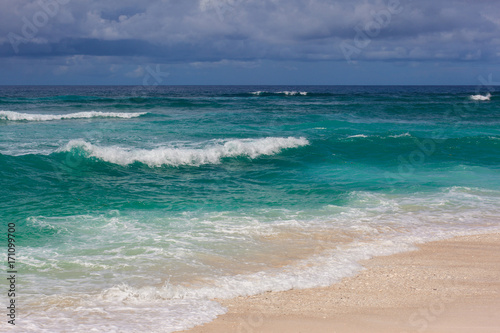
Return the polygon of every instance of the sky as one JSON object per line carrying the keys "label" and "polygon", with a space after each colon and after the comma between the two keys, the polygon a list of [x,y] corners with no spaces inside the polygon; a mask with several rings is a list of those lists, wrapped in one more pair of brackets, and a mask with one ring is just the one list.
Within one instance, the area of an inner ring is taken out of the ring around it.
{"label": "sky", "polygon": [[500,0],[197,0],[0,0],[0,85],[24,84],[143,85],[225,85],[229,84],[270,85],[422,85],[478,85],[481,78],[489,78],[491,84],[500,84]]}

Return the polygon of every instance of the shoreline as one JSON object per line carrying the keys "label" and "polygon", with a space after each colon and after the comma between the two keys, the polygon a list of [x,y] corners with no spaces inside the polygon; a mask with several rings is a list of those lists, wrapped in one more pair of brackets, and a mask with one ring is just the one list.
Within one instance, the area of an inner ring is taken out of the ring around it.
{"label": "shoreline", "polygon": [[228,308],[228,312],[209,323],[183,332],[196,333],[243,332],[247,333],[296,332],[340,333],[361,332],[467,332],[476,331],[493,333],[500,331],[500,233],[492,233],[457,237],[417,245],[417,250],[369,259],[361,262],[365,269],[354,276],[345,278],[333,285],[326,287],[265,293],[253,296],[217,301]]}

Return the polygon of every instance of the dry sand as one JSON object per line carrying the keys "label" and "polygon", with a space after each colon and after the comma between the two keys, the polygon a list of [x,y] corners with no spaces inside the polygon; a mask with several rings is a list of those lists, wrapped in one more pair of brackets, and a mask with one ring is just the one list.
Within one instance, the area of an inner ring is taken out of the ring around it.
{"label": "dry sand", "polygon": [[219,301],[228,308],[228,313],[207,324],[187,331],[191,333],[207,332],[276,333],[284,332],[291,333],[304,332],[308,333],[377,332],[391,333],[416,332],[440,333],[483,332],[500,333],[500,233],[462,237],[424,244],[416,251],[370,259],[362,263],[367,268],[354,277],[346,278],[330,287],[282,292],[271,292],[255,296]]}

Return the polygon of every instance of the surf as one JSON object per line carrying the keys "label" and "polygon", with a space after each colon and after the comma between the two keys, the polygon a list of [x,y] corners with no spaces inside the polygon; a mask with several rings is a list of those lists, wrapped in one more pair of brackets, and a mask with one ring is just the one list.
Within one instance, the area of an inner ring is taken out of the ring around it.
{"label": "surf", "polygon": [[490,101],[492,95],[489,93],[485,94],[487,95],[481,95],[479,94],[475,95],[471,95],[470,98],[471,100],[478,101]]}
{"label": "surf", "polygon": [[151,167],[172,166],[176,167],[184,165],[189,166],[198,166],[210,164],[220,164],[223,158],[227,158],[244,157],[252,159],[262,156],[267,156],[276,154],[285,149],[296,148],[309,145],[309,141],[303,137],[298,138],[292,137],[268,137],[259,139],[237,139],[218,141],[213,141],[203,148],[177,147],[162,147],[151,149],[128,148],[117,146],[99,146],[80,139],[71,141],[59,151],[72,152],[115,164],[126,166],[137,162],[145,164]]}
{"label": "surf", "polygon": [[287,96],[307,96],[309,93],[305,91],[280,91],[276,92],[262,91],[255,91],[250,93],[253,95],[260,96],[284,95]]}
{"label": "surf", "polygon": [[133,113],[117,112],[111,112],[89,111],[66,114],[38,114],[22,113],[11,111],[0,111],[0,120],[15,121],[52,121],[56,120],[79,119],[102,118],[122,118],[127,119],[139,117],[148,113],[146,112]]}

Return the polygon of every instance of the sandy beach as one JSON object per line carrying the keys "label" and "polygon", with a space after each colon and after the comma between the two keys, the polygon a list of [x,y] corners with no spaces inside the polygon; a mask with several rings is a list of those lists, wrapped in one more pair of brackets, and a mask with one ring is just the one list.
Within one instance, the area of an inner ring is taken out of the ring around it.
{"label": "sandy beach", "polygon": [[228,309],[228,313],[218,317],[215,321],[188,331],[192,333],[209,332],[326,332],[330,333],[355,332],[427,332],[431,333],[460,332],[500,332],[500,234],[484,234],[457,238],[418,245],[419,250],[382,257],[378,257],[362,262],[365,269],[355,276],[346,278],[330,287],[282,292],[271,292],[259,295],[219,301]]}

